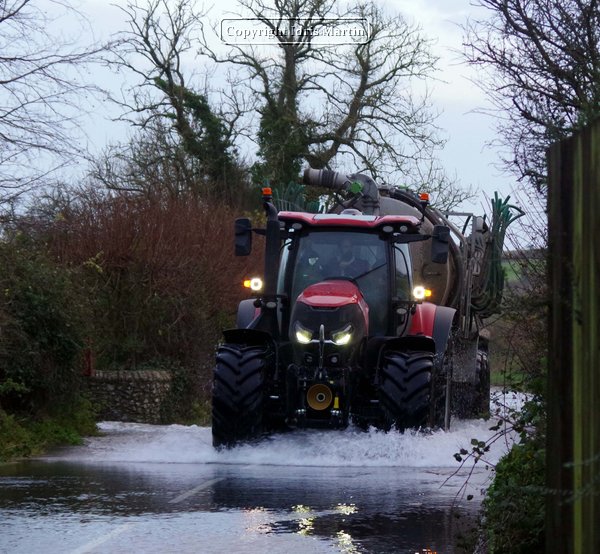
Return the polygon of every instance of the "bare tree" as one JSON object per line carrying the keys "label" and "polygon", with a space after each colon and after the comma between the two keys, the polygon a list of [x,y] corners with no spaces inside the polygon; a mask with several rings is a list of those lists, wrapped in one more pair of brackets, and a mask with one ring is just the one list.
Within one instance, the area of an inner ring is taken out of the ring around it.
{"label": "bare tree", "polygon": [[89,176],[92,183],[108,190],[120,193],[133,193],[151,197],[160,197],[175,198],[188,191],[193,186],[194,162],[179,146],[168,127],[163,120],[159,119],[150,122],[137,132],[128,143],[108,145],[102,153],[91,161]]}
{"label": "bare tree", "polygon": [[[335,0],[297,0],[290,2],[262,0],[238,0],[245,16],[251,16],[274,37],[273,46],[263,47],[250,44],[233,44],[225,55],[218,55],[205,34],[200,52],[216,62],[238,68],[240,76],[235,80],[259,101],[260,125],[257,140],[263,164],[261,174],[283,184],[295,178],[303,160],[318,169],[350,162],[358,169],[366,169],[375,175],[407,170],[415,160],[430,157],[433,149],[441,143],[436,137],[426,92],[419,98],[414,92],[415,81],[425,79],[433,71],[435,60],[419,30],[399,16],[389,17],[373,3],[359,4],[343,12]],[[365,32],[358,35],[367,38],[345,45],[326,44],[318,40],[319,36],[333,35],[341,21],[350,19]]]}
{"label": "bare tree", "polygon": [[[200,34],[203,14],[195,12],[195,0],[179,0],[172,2],[165,0],[133,0],[122,9],[128,18],[129,29],[121,34],[119,48],[115,49],[113,63],[125,68],[139,78],[139,82],[127,90],[125,96],[118,102],[127,109],[123,117],[144,130],[152,129],[153,135],[170,144],[164,150],[164,157],[171,155],[172,169],[180,170],[180,177],[189,191],[200,193],[223,192],[228,199],[233,198],[242,178],[233,142],[236,131],[235,122],[241,108],[230,103],[234,109],[227,114],[213,110],[206,93],[198,92],[190,83],[184,67],[185,58],[192,54],[194,36]],[[135,167],[139,161],[134,157],[130,158]]]}
{"label": "bare tree", "polygon": [[[251,138],[258,146],[259,162],[253,165],[254,181],[261,182],[266,178],[281,186],[297,180],[301,164],[307,163],[316,168],[331,167],[368,171],[377,177],[402,176],[403,183],[436,190],[443,205],[454,204],[470,196],[462,193],[454,180],[450,180],[434,157],[435,148],[441,145],[428,102],[425,80],[434,69],[435,60],[419,30],[398,16],[389,17],[373,4],[357,5],[343,12],[337,0],[304,0],[292,2],[261,0],[241,0],[238,4],[275,38],[270,46],[234,43],[227,52],[218,52],[207,33],[204,14],[197,12],[195,0],[131,0],[124,9],[129,21],[129,30],[123,33],[116,63],[137,75],[140,81],[120,101],[127,111],[124,117],[144,129],[159,120],[168,121],[174,137],[178,136],[183,149],[207,169],[216,160],[217,170],[207,174],[221,181],[218,170],[235,157],[239,136]],[[198,75],[191,71],[195,61],[191,58],[199,44],[199,53],[226,70],[226,77],[216,72],[221,84],[218,109],[214,95],[210,104],[208,90],[198,93]],[[343,24],[350,25],[359,38],[338,45],[333,37]],[[190,95],[203,105],[204,120],[191,110]],[[420,96],[413,90],[418,80],[422,82]],[[250,128],[246,126],[253,115],[259,123]]]}
{"label": "bare tree", "polygon": [[[194,0],[180,0],[173,4],[163,0],[134,1],[120,8],[127,17],[129,29],[121,33],[119,41],[120,45],[114,52],[116,63],[130,71],[139,78],[139,82],[126,90],[123,99],[114,99],[127,110],[123,118],[135,125],[143,127],[153,120],[159,118],[174,116],[176,128],[184,132],[192,132],[190,128],[191,124],[185,113],[181,92],[188,86],[182,65],[182,59],[192,48],[192,36],[201,26],[201,14],[194,13]],[[165,81],[169,88],[166,92],[157,88],[157,80]]]}
{"label": "bare tree", "polygon": [[81,48],[76,39],[70,41],[61,33],[52,33],[52,19],[47,12],[73,11],[65,0],[46,0],[45,5],[35,0],[4,0],[0,5],[0,204],[11,203],[24,193],[42,184],[60,167],[81,151],[74,131],[79,116],[77,101],[93,88],[82,80],[79,71],[101,48],[93,46]]}
{"label": "bare tree", "polygon": [[478,4],[490,11],[490,18],[472,21],[467,25],[465,43],[467,59],[473,64],[489,69],[489,78],[481,84],[497,108],[498,128],[502,138],[502,142],[509,154],[504,161],[519,177],[531,183],[540,192],[546,187],[546,166],[545,153],[549,144],[567,136],[600,114],[600,6],[598,0],[478,0]]}

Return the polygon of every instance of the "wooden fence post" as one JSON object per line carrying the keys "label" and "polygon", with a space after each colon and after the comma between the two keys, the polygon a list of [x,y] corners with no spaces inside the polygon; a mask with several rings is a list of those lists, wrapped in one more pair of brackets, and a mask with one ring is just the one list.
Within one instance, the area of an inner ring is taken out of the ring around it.
{"label": "wooden fence post", "polygon": [[552,146],[548,156],[549,179],[548,211],[549,217],[549,281],[551,296],[549,335],[547,461],[547,485],[550,490],[547,506],[547,553],[585,554],[600,551],[600,274],[600,120],[573,137]]}

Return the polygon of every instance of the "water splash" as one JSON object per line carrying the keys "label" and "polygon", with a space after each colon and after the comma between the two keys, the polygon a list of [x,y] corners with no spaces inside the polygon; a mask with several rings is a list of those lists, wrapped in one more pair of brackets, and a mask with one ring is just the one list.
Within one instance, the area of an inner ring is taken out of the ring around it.
{"label": "water splash", "polygon": [[[103,422],[99,426],[104,436],[87,439],[85,446],[57,452],[50,458],[64,460],[94,462],[124,462],[267,465],[281,466],[358,467],[374,467],[455,468],[459,465],[453,455],[462,448],[470,449],[471,439],[485,440],[495,434],[490,429],[493,421],[475,420],[453,421],[449,432],[441,430],[425,433],[415,431],[382,433],[373,429],[365,432],[351,428],[341,431],[299,431],[271,436],[257,443],[241,445],[230,450],[216,451],[212,446],[211,428],[205,427],[176,425],[162,426],[116,422]],[[494,444],[486,459],[493,465],[509,449],[515,437],[508,436]],[[503,403],[517,408],[523,403],[523,394],[501,398]],[[492,397],[493,404],[498,404],[500,399],[497,392]]]}

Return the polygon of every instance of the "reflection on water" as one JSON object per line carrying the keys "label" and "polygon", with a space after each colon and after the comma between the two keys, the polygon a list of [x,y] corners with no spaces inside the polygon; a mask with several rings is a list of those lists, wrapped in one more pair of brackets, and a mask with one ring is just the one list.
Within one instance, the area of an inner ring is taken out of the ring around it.
{"label": "reflection on water", "polygon": [[361,552],[354,543],[352,536],[348,533],[344,531],[338,531],[336,536],[338,546],[341,552],[345,554],[355,554]]}
{"label": "reflection on water", "polygon": [[[403,470],[395,468],[299,468],[178,464],[83,464],[37,461],[1,467],[0,516],[3,528],[0,551],[21,552],[37,551],[40,544],[48,544],[47,552],[63,552],[62,541],[68,535],[73,550],[79,544],[108,537],[110,549],[97,551],[125,551],[129,548],[137,549],[148,534],[158,541],[149,546],[151,552],[171,551],[165,540],[186,544],[196,544],[200,538],[191,532],[205,526],[210,534],[216,535],[214,549],[201,552],[221,552],[222,544],[237,550],[249,541],[262,552],[273,544],[290,545],[274,551],[288,554],[310,552],[374,553],[396,552],[420,553],[425,545],[440,553],[452,553],[459,533],[474,522],[478,505],[456,500],[455,495],[465,479],[445,487],[440,486],[452,470]],[[485,483],[486,472],[477,472],[470,485],[474,493]]]}

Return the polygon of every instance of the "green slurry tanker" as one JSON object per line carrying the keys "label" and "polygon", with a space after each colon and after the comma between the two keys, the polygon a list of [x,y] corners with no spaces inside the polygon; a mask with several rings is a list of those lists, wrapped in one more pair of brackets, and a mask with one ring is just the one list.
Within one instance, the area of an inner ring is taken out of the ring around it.
{"label": "green slurry tanker", "polygon": [[[427,195],[417,195],[399,188],[381,186],[364,174],[343,175],[333,171],[306,169],[304,184],[330,190],[340,200],[330,214],[277,210],[269,189],[263,189],[263,202],[267,220],[265,229],[255,229],[247,217],[235,221],[235,255],[250,255],[253,232],[265,235],[265,266],[263,278],[247,281],[255,295],[239,304],[236,328],[224,331],[224,340],[217,352],[213,383],[212,430],[214,447],[228,447],[279,430],[299,428],[343,428],[351,423],[364,428],[395,429],[449,427],[451,414],[469,418],[489,412],[489,384],[488,341],[482,321],[499,310],[503,287],[501,257],[506,227],[523,212],[496,197],[492,202],[492,221],[464,213],[445,214],[429,206]],[[459,217],[464,224],[459,228],[449,219]]]}

